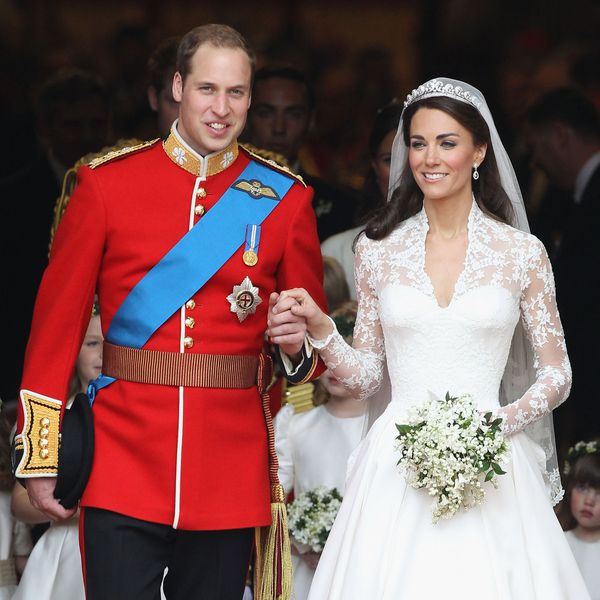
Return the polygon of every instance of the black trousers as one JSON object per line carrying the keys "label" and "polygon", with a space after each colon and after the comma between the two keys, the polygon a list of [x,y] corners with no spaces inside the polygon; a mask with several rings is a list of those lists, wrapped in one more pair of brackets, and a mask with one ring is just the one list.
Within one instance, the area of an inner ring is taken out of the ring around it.
{"label": "black trousers", "polygon": [[83,549],[82,556],[87,600],[160,600],[160,586],[166,566],[169,570],[164,581],[164,590],[167,600],[242,600],[252,548],[253,528],[212,531],[175,530],[170,526],[143,521],[112,512],[93,508],[86,508],[81,510]]}

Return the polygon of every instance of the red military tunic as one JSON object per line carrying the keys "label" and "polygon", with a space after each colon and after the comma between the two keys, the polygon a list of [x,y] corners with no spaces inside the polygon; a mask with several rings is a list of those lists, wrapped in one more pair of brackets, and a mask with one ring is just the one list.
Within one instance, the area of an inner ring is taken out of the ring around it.
{"label": "red military tunic", "polygon": [[[79,182],[57,232],[49,264],[39,290],[23,375],[17,442],[24,445],[25,457],[17,468],[17,477],[56,474],[57,426],[52,415],[62,412],[69,382],[89,318],[94,292],[98,292],[104,332],[131,289],[221,197],[252,159],[236,142],[221,152],[201,158],[173,132],[168,139],[106,161],[93,169],[83,166],[78,172]],[[270,524],[270,495],[266,430],[258,389],[227,389],[170,387],[118,380],[98,392],[93,406],[96,442],[92,472],[81,502],[82,506],[96,507],[183,529],[219,529],[249,527]],[[257,265],[248,267],[242,260],[245,241],[216,274],[155,332],[142,348],[159,351],[258,356],[263,346],[269,293],[292,287],[304,286],[323,307],[325,303],[322,288],[322,262],[311,202],[312,191],[297,180],[262,224]],[[241,323],[226,297],[248,276],[263,302]],[[46,416],[46,447],[38,452],[38,422]]]}

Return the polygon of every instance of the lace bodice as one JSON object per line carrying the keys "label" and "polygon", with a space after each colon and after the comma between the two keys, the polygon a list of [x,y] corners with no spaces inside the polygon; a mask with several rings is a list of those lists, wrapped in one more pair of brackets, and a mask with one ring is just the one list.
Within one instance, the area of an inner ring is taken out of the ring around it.
{"label": "lace bodice", "polygon": [[[355,275],[359,307],[352,347],[348,346],[336,331],[325,340],[313,342],[326,364],[361,399],[375,393],[381,381],[386,359],[392,386],[392,402],[410,405],[421,402],[430,392],[442,397],[448,390],[453,394],[471,394],[483,411],[491,409],[504,419],[504,433],[514,433],[551,411],[567,397],[570,388],[571,371],[556,303],[553,275],[545,249],[538,239],[486,216],[474,202],[468,221],[468,244],[463,271],[458,278],[450,305],[439,307],[430,278],[425,271],[425,243],[429,223],[424,210],[400,224],[386,239],[375,241],[362,236],[357,243]],[[520,398],[515,398],[506,406],[500,407],[499,390],[515,328],[521,317],[534,351],[535,381]]]}

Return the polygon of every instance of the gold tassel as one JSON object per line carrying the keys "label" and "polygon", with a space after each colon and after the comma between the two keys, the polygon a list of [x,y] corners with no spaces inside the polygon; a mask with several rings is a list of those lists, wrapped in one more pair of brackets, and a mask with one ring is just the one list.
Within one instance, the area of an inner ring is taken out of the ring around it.
{"label": "gold tassel", "polygon": [[285,492],[278,479],[278,463],[275,446],[273,422],[270,411],[268,387],[272,377],[272,365],[270,357],[263,353],[259,357],[259,364],[257,376],[257,384],[261,398],[267,433],[269,460],[269,476],[271,484],[271,522],[269,526],[255,528],[255,533],[254,596],[255,600],[289,600],[292,590],[293,578]]}
{"label": "gold tassel", "polygon": [[292,583],[293,579],[287,513],[283,488],[278,484],[272,488],[273,496],[271,506],[272,524],[266,527],[259,527],[255,529],[256,552],[254,596],[256,600],[289,600],[292,590]]}

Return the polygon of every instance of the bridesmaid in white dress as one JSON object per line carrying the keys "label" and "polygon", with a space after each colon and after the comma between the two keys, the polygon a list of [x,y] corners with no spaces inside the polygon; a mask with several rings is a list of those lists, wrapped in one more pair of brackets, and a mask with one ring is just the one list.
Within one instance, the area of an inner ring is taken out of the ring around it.
{"label": "bridesmaid in white dress", "polygon": [[586,441],[580,441],[568,450],[564,469],[566,493],[558,509],[557,513],[567,539],[582,573],[592,600],[600,600],[600,437]]}
{"label": "bridesmaid in white dress", "polygon": [[[303,318],[311,342],[327,365],[357,398],[368,398],[380,385],[385,365],[389,372],[392,392],[353,457],[345,497],[315,574],[308,600],[590,600],[585,585],[551,506],[563,495],[549,428],[543,424],[569,393],[571,372],[556,302],[552,271],[543,245],[528,232],[524,207],[512,168],[482,94],[467,84],[446,78],[428,81],[408,96],[393,148],[389,204],[369,225],[357,244],[355,269],[359,307],[353,347],[349,347],[304,289],[287,290],[271,300],[270,335],[277,343],[304,334],[296,319]],[[511,459],[497,489],[489,486],[484,504],[433,525],[431,517],[431,500],[426,491],[410,487],[396,465],[395,424],[405,422],[408,408],[423,402],[433,393],[441,398],[448,391],[453,395],[471,394],[483,413],[490,410],[503,419],[502,427],[511,444]]]}
{"label": "bridesmaid in white dress", "polygon": [[[293,404],[286,404],[277,414],[274,420],[276,450],[279,463],[279,480],[288,495],[292,490],[295,496],[321,486],[336,488],[343,496],[345,487],[346,465],[349,455],[360,442],[364,424],[365,405],[353,399],[343,385],[339,383],[333,374],[328,370],[319,377],[315,395],[326,400],[310,410],[296,413]],[[306,600],[320,555],[292,540],[292,563],[294,574],[294,588],[293,599]],[[344,321],[347,329],[352,330],[356,316],[356,302],[347,302],[330,314],[338,322]],[[351,340],[351,334],[346,339]]]}
{"label": "bridesmaid in white dress", "polygon": [[[36,543],[30,555],[13,600],[85,600],[79,542],[78,513],[67,521],[53,523]],[[102,365],[102,351],[103,337],[101,329],[99,313],[96,309],[90,320],[78,358],[71,397],[71,402],[76,392],[87,390],[88,384],[100,374]],[[30,522],[47,521],[47,516],[33,508],[29,502],[25,488],[17,484],[13,494],[13,509],[19,518]]]}

